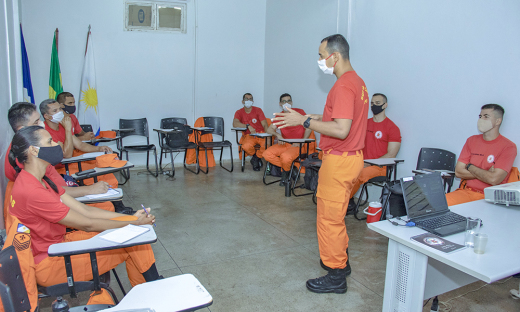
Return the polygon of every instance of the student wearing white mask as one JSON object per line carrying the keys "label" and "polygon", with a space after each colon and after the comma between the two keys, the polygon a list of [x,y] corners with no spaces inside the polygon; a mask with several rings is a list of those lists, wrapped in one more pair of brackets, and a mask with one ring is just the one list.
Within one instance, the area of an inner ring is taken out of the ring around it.
{"label": "student wearing white mask", "polygon": [[45,128],[51,135],[54,141],[61,145],[63,149],[64,158],[68,158],[72,157],[75,148],[82,152],[88,153],[91,152],[99,152],[112,153],[112,149],[107,146],[94,146],[83,142],[74,135],[72,131],[72,122],[70,116],[65,116],[58,102],[53,99],[48,99],[41,102],[40,107],[40,111],[45,120]]}
{"label": "student wearing white mask", "polygon": [[[280,141],[280,139],[296,139],[309,138],[311,131],[310,129],[306,129],[301,125],[279,129],[276,125],[271,124],[267,130],[268,133],[278,138],[278,144],[273,145],[266,150],[263,154],[265,160],[274,165],[282,168],[282,177],[280,181],[280,186],[283,186],[289,182],[289,173],[292,163],[299,156],[299,144],[295,144],[293,145]],[[307,115],[303,109],[293,107],[292,97],[289,93],[285,93],[280,96],[279,106],[283,112],[288,112],[288,108],[298,112],[303,115]],[[307,153],[305,144],[301,153]]]}
{"label": "student wearing white mask", "polygon": [[[259,171],[263,164],[261,160],[263,152],[265,151],[264,139],[251,136],[250,134],[267,132],[268,125],[262,109],[254,106],[253,96],[249,93],[244,93],[242,103],[244,107],[236,111],[233,121],[233,127],[243,128],[247,128],[247,130],[243,132],[243,135],[240,141],[242,148],[245,152],[246,156],[252,156],[251,163],[254,171]],[[260,145],[260,149],[255,151],[255,145]]]}
{"label": "student wearing white mask", "polygon": [[477,125],[478,130],[481,134],[472,136],[468,138],[461,152],[456,165],[455,170],[456,177],[466,180],[466,183],[453,192],[446,194],[447,201],[449,206],[460,204],[477,200],[484,199],[483,189],[490,186],[507,183],[510,177],[513,164],[517,154],[517,149],[514,143],[500,134],[499,129],[502,123],[504,114],[504,110],[499,104],[487,104],[482,106]]}

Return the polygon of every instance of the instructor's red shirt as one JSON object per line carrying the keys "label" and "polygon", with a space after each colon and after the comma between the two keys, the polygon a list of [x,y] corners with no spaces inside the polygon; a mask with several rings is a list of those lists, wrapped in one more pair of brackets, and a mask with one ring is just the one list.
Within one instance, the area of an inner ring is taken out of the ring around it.
{"label": "instructor's red shirt", "polygon": [[45,187],[31,174],[22,169],[15,182],[12,191],[11,206],[9,210],[11,214],[15,216],[26,226],[30,229],[32,241],[32,250],[36,265],[48,256],[47,251],[50,245],[62,242],[66,231],[66,227],[58,223],[69,213],[69,207],[62,203],[60,198],[65,192],[64,188],[58,187],[58,194],[44,181]]}
{"label": "instructor's red shirt", "polygon": [[[458,159],[458,161],[466,164],[470,163],[484,170],[488,170],[493,166],[497,169],[501,169],[507,172],[507,177],[499,184],[507,183],[515,159],[517,154],[517,150],[516,146],[513,142],[501,135],[494,140],[490,141],[484,140],[482,134],[469,137],[464,146]],[[483,192],[483,189],[492,185],[490,185],[477,179],[467,180],[466,186],[478,192]]]}
{"label": "instructor's red shirt", "polygon": [[363,149],[365,141],[369,104],[369,96],[364,81],[359,77],[355,71],[348,71],[339,78],[329,92],[323,114],[322,121],[331,121],[335,119],[349,119],[353,121],[348,135],[344,140],[321,134],[319,147],[324,151],[333,150],[341,152],[357,151]]}

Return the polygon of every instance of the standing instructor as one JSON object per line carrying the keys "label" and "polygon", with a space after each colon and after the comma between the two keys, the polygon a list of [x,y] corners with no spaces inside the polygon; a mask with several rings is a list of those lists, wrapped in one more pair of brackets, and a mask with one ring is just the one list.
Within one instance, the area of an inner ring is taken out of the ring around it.
{"label": "standing instructor", "polygon": [[327,275],[307,281],[306,285],[309,290],[318,293],[345,293],[347,289],[346,276],[350,274],[350,268],[347,251],[349,241],[344,220],[352,188],[363,168],[363,157],[362,150],[364,146],[367,124],[369,104],[369,96],[364,82],[357,74],[351,65],[349,58],[349,44],[342,35],[336,34],[323,39],[320,44],[318,65],[325,74],[333,74],[337,77],[337,81],[328,93],[323,115],[302,115],[290,108],[288,113],[277,113],[273,120],[280,128],[301,125],[308,129],[321,133],[320,147],[324,152],[321,168],[319,174],[317,197],[317,233],[322,267],[328,271]]}

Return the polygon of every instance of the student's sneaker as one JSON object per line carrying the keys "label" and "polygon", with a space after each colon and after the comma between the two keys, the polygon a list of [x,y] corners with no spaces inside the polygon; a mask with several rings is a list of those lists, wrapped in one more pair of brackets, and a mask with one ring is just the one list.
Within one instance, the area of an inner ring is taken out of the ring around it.
{"label": "student's sneaker", "polygon": [[347,285],[346,276],[344,271],[339,269],[333,269],[327,273],[327,275],[315,279],[311,279],[306,282],[306,287],[311,291],[317,293],[335,293],[342,294],[347,292]]}

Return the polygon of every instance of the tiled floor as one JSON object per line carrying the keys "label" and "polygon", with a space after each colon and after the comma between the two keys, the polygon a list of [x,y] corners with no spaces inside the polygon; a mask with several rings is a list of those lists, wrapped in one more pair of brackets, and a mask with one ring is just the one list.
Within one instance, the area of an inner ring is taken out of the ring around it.
{"label": "tiled floor", "polygon": [[[263,172],[254,172],[248,163],[245,172],[241,172],[237,162],[233,174],[218,167],[210,169],[208,176],[202,173],[196,175],[177,166],[175,180],[171,181],[162,175],[157,178],[146,174],[141,170],[133,171],[129,182],[123,186],[125,205],[137,208],[142,204],[151,208],[156,217],[158,242],[153,246],[159,271],[165,277],[186,273],[193,273],[212,295],[215,302],[205,310],[214,311],[381,311],[383,297],[387,244],[387,239],[368,229],[363,221],[356,221],[352,215],[345,218],[350,239],[349,250],[353,274],[347,278],[349,288],[347,294],[313,294],[305,288],[305,280],[326,274],[319,265],[319,256],[316,232],[316,207],[309,196],[285,198],[283,188],[275,184],[266,187],[261,181]],[[466,295],[463,295],[486,284],[478,282],[440,296],[440,301],[446,301],[458,296],[463,296],[450,301],[451,311],[520,311],[520,300],[514,301],[509,294],[510,289],[518,287],[520,280],[513,278],[502,283],[498,282]],[[118,271],[124,282],[126,290],[130,288],[124,267],[120,264]],[[50,306],[50,300],[44,300],[41,305],[44,309]],[[119,289],[113,280],[113,287],[121,298]],[[431,311],[429,303],[423,311]],[[83,304],[86,300],[83,294],[80,299]]]}

